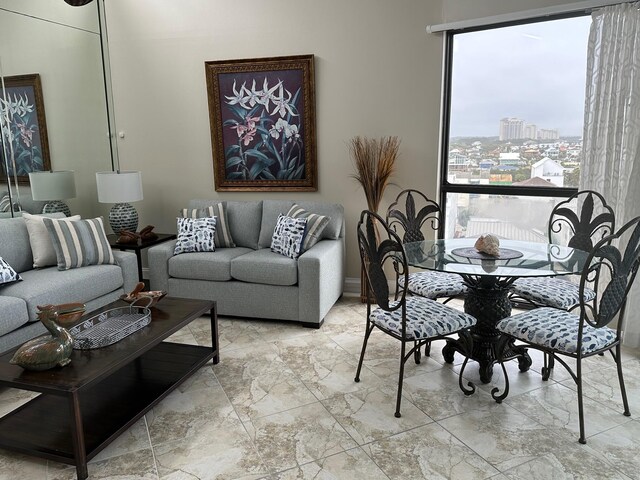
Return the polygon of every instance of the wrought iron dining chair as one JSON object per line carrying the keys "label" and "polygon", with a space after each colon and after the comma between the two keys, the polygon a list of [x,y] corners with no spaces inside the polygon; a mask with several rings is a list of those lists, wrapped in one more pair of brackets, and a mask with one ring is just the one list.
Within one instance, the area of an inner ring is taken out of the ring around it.
{"label": "wrought iron dining chair", "polygon": [[[548,237],[550,243],[560,244],[588,252],[592,250],[595,243],[615,231],[615,217],[613,209],[608,205],[602,195],[594,191],[584,190],[577,193],[555,206],[551,213],[548,228]],[[578,285],[567,280],[558,278],[535,278],[517,279],[512,286],[510,299],[537,307],[544,306],[570,310],[580,303],[580,297]],[[586,300],[591,301],[597,296],[593,288],[585,288],[583,293]],[[578,211],[571,207],[574,201],[578,204]]]}
{"label": "wrought iron dining chair", "polygon": [[[582,190],[555,206],[550,215],[548,226],[548,238],[550,243],[561,244],[588,252],[592,250],[594,243],[615,231],[615,214],[602,195],[597,192],[589,190]],[[510,300],[534,307],[552,307],[571,311],[578,307],[581,298],[578,285],[568,280],[559,278],[535,278],[517,279],[512,286]],[[543,371],[543,380],[547,380],[555,364],[553,359],[545,357],[545,367]],[[595,289],[586,286],[583,293],[585,300],[592,301],[596,298]],[[577,207],[571,207],[575,203]]]}
{"label": "wrought iron dining chair", "polygon": [[[426,343],[438,339],[445,339],[450,335],[458,333],[466,351],[470,354],[472,350],[472,340],[468,329],[476,323],[476,319],[470,315],[433,300],[418,296],[407,296],[407,290],[398,286],[397,276],[403,276],[406,283],[408,279],[408,266],[402,242],[399,237],[380,216],[373,212],[365,210],[361,214],[357,228],[358,242],[362,266],[365,273],[366,283],[365,288],[367,303],[366,328],[355,381],[359,382],[368,340],[375,327],[401,342],[400,363],[395,417],[400,417],[404,366],[407,360]],[[471,395],[475,390],[475,386],[470,382],[464,387],[462,377],[469,355],[466,355],[459,376],[459,386],[465,395]],[[395,280],[395,292],[391,287],[385,270],[394,272]],[[378,305],[372,310],[372,304]],[[412,345],[408,350],[407,343]],[[416,363],[420,362],[416,356]]]}
{"label": "wrought iron dining chair", "polygon": [[[621,228],[618,232],[601,239],[593,248],[587,260],[588,267],[581,273],[579,288],[579,308],[572,312],[554,307],[541,307],[503,319],[496,328],[506,334],[496,347],[498,359],[501,359],[504,347],[512,337],[523,342],[529,347],[545,352],[545,365],[547,355],[556,360],[569,372],[577,386],[580,435],[579,442],[586,443],[584,423],[582,376],[582,359],[609,351],[616,363],[625,416],[630,416],[622,369],[621,346],[627,296],[636,276],[640,262],[640,217],[636,217]],[[492,389],[492,396],[499,403],[507,397],[509,390],[509,383],[504,361],[500,360],[505,379],[504,391],[500,394],[498,388]],[[587,300],[586,285],[591,282],[596,286],[596,297],[593,301]],[[622,237],[629,239],[623,252],[611,243]],[[575,373],[562,356],[576,359]],[[615,327],[608,326],[617,323]]]}
{"label": "wrought iron dining chair", "polygon": [[[390,228],[402,238],[402,243],[425,241],[425,231],[430,229],[433,233],[438,230],[442,213],[441,208],[435,201],[431,200],[419,191],[412,189],[406,189],[399,193],[396,199],[389,207],[387,211],[386,220]],[[410,293],[432,299],[445,298],[444,304],[456,297],[466,293],[467,288],[460,276],[454,273],[431,271],[422,271],[409,273],[406,288]],[[400,287],[405,287],[404,278],[399,277]]]}

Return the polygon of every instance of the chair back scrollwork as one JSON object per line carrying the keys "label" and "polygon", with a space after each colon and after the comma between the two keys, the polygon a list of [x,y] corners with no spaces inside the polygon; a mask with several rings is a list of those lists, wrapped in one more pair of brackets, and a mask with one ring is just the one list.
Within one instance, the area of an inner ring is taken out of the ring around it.
{"label": "chair back scrollwork", "polygon": [[[604,238],[597,243],[590,254],[586,264],[590,266],[582,272],[580,286],[580,296],[584,299],[584,290],[586,285],[595,274],[597,279],[602,279],[600,290],[597,301],[592,304],[587,302],[581,302],[581,313],[582,321],[580,327],[579,338],[582,338],[582,329],[585,322],[596,328],[606,327],[618,316],[618,338],[622,329],[627,296],[636,276],[640,262],[640,217],[636,217],[625,225],[617,232]],[[611,243],[627,237],[629,238],[623,252]]]}
{"label": "chair back scrollwork", "polygon": [[408,268],[405,253],[399,236],[389,228],[387,224],[380,216],[373,212],[366,210],[361,213],[358,225],[358,242],[361,260],[370,291],[379,307],[387,311],[394,311],[401,307],[404,303],[406,291],[394,292],[398,301],[390,302],[390,291],[388,279],[384,265],[390,262],[396,275],[395,284],[398,285],[397,276],[404,276],[407,282]]}
{"label": "chair back scrollwork", "polygon": [[423,228],[426,226],[436,232],[439,228],[442,214],[440,206],[434,201],[429,199],[419,191],[412,189],[408,189],[401,192],[396,199],[389,207],[387,213],[387,223],[392,230],[402,236],[402,242],[405,243],[424,241],[425,239]]}
{"label": "chair back scrollwork", "polygon": [[[592,250],[595,243],[607,236],[612,234],[615,230],[615,217],[613,209],[608,205],[602,195],[597,192],[589,190],[582,190],[555,206],[550,216],[548,235],[550,243],[559,243],[588,252]],[[571,206],[575,201],[578,205],[578,211]],[[558,241],[559,236],[562,240]]]}

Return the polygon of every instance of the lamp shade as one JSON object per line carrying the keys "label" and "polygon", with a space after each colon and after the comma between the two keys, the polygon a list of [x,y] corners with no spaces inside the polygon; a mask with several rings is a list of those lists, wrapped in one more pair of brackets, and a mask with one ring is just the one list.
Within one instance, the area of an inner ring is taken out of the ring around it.
{"label": "lamp shade", "polygon": [[45,172],[30,172],[29,177],[33,200],[41,201],[62,200],[76,197],[75,177],[73,171],[57,171]]}
{"label": "lamp shade", "polygon": [[143,199],[142,180],[141,172],[137,171],[123,171],[117,172],[110,171],[106,172],[96,172],[96,178],[99,203],[122,203],[139,201]]}

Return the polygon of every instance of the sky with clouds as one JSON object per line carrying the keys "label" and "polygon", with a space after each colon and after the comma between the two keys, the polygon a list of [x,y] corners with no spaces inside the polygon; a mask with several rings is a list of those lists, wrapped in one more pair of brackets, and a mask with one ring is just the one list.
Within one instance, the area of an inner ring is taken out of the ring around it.
{"label": "sky with clouds", "polygon": [[558,128],[560,136],[582,136],[587,46],[591,16],[574,18],[536,23],[454,35],[454,46],[451,107],[451,136],[497,136],[499,132],[499,120],[505,117],[515,117],[536,125],[540,128]]}

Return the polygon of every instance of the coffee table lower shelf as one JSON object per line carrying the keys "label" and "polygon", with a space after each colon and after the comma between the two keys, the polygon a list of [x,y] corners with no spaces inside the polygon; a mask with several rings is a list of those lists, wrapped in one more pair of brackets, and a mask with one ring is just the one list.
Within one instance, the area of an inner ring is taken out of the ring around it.
{"label": "coffee table lower shelf", "polygon": [[[162,342],[130,363],[99,381],[78,391],[79,413],[83,427],[84,450],[86,454],[86,461],[90,460],[186,379],[211,359],[217,352],[208,347]],[[0,419],[0,447],[68,464],[77,465],[73,438],[74,410],[69,396],[60,392],[56,394],[44,393]]]}

